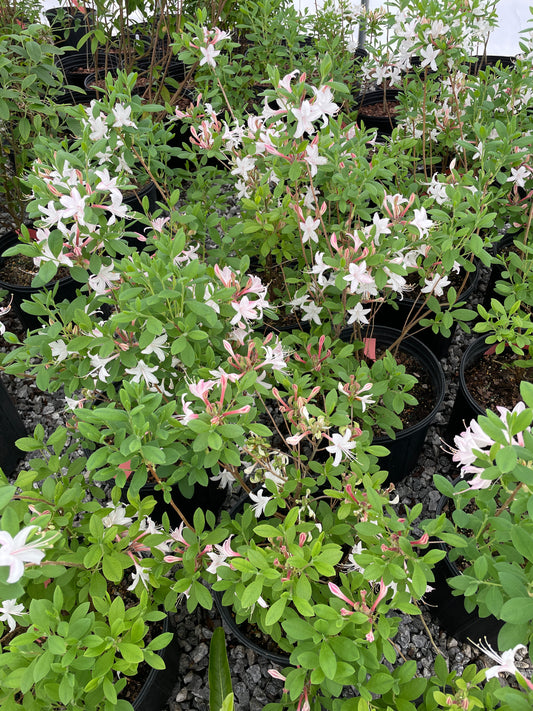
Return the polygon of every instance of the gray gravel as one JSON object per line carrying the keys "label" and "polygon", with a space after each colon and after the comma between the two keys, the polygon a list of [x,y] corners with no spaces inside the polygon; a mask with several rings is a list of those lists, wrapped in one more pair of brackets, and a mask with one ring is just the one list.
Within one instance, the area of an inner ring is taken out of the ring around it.
{"label": "gray gravel", "polygon": [[[410,507],[419,501],[424,504],[423,517],[435,514],[440,495],[433,487],[432,478],[435,473],[454,477],[454,469],[451,460],[441,449],[441,441],[458,386],[458,371],[461,354],[474,336],[458,331],[455,336],[447,358],[442,360],[447,380],[447,391],[443,405],[434,425],[430,428],[423,452],[413,473],[397,486],[401,502]],[[222,623],[215,609],[209,612],[200,609],[191,614],[180,608],[174,618],[176,633],[180,640],[181,654],[176,675],[176,685],[165,711],[205,711],[208,707],[208,672],[209,644],[213,629]],[[489,661],[470,643],[462,643],[447,635],[425,611],[423,620],[404,615],[395,641],[405,658],[416,659],[419,673],[426,677],[431,675],[436,653],[428,633],[428,629],[441,654],[448,660],[450,668],[461,674],[465,666],[473,662],[483,667]],[[239,643],[225,630],[237,711],[260,711],[266,704],[280,699],[283,683],[270,677],[267,670],[274,665]],[[47,432],[52,432],[63,419],[63,399],[61,394],[50,395],[39,391],[31,380],[22,380],[2,375],[2,379],[12,396],[30,433],[38,422],[43,424]],[[2,319],[8,329],[22,334],[15,318],[9,314]],[[484,269],[472,305],[481,299],[488,272]],[[9,346],[0,338],[0,350],[4,350]],[[524,662],[524,670],[531,673],[531,668]],[[347,689],[347,694],[352,696],[353,690]],[[24,467],[25,458],[20,464],[20,468]]]}

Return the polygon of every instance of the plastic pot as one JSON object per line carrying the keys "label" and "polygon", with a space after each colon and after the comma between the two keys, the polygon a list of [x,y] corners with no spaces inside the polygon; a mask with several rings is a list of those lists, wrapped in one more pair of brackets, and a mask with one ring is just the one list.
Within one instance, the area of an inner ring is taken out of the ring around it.
{"label": "plastic pot", "polygon": [[[276,653],[269,650],[257,642],[247,634],[245,628],[237,623],[230,607],[223,604],[223,592],[212,590],[213,599],[225,626],[236,638],[242,644],[275,664],[286,667],[289,663],[289,655],[282,652]],[[244,496],[232,506],[228,513],[231,518],[237,515],[243,513],[245,504],[250,502],[249,496]],[[256,492],[262,487],[258,484],[253,491]]]}
{"label": "plastic pot", "polygon": [[[165,669],[161,670],[151,669],[148,676],[139,693],[132,703],[133,708],[137,711],[161,711],[166,705],[176,683],[176,670],[178,666],[180,651],[179,640],[175,633],[173,638],[169,645],[156,653],[162,658],[165,663]],[[168,632],[170,625],[168,615],[164,621],[163,632]]]}
{"label": "plastic pot", "polygon": [[480,70],[484,70],[488,67],[498,66],[502,68],[510,68],[514,67],[516,61],[514,56],[488,55],[477,55],[477,61],[470,66],[470,73],[476,75],[478,74]]}
{"label": "plastic pot", "polygon": [[251,649],[256,653],[264,657],[274,664],[284,667],[290,665],[289,656],[285,654],[272,652],[253,640],[250,636],[246,634],[243,627],[237,624],[230,608],[222,603],[222,594],[217,591],[212,591],[215,604],[225,626],[228,631],[232,633],[239,642],[245,646]]}
{"label": "plastic pot", "polygon": [[[0,280],[0,288],[6,289],[12,296],[12,308],[17,315],[24,328],[33,329],[40,327],[41,323],[38,317],[25,311],[23,307],[23,302],[31,299],[32,294],[45,290],[52,290],[57,284],[57,290],[55,300],[56,303],[66,300],[71,300],[75,298],[77,289],[80,285],[70,276],[65,276],[58,280],[47,283],[44,287],[35,287],[12,283]],[[19,242],[19,238],[17,232],[9,232],[0,237],[0,267],[3,263],[5,258],[2,256],[5,251]]]}
{"label": "plastic pot", "polygon": [[[418,311],[420,305],[424,299],[417,300],[404,295],[404,298],[396,300],[397,310],[391,304],[386,304],[379,308],[377,318],[379,324],[401,329]],[[446,357],[457,327],[455,322],[451,329],[450,336],[446,337],[439,333],[434,333],[430,327],[416,333],[416,338],[427,346],[438,359]],[[479,280],[479,272],[469,272],[465,288],[459,297],[459,301],[467,301],[473,295]],[[431,312],[426,309],[423,316],[428,317]],[[413,330],[417,329],[416,325]]]}
{"label": "plastic pot", "polygon": [[[410,474],[416,464],[422,450],[429,427],[434,420],[442,404],[444,398],[446,385],[444,372],[441,365],[433,353],[415,337],[407,337],[401,341],[400,350],[413,357],[430,377],[433,391],[434,402],[431,412],[417,423],[397,432],[395,439],[385,436],[374,437],[373,444],[384,445],[389,451],[389,455],[380,459],[380,466],[389,473],[387,481],[395,483],[400,481]],[[375,325],[372,332],[379,346],[388,347],[394,343],[400,335],[400,330]],[[349,328],[340,335],[347,341],[352,332]]]}
{"label": "plastic pot", "polygon": [[[186,498],[181,492],[177,483],[172,488],[172,499],[188,521],[192,522],[195,511],[199,508],[204,512],[211,511],[216,517],[221,509],[226,497],[225,489],[219,489],[218,483],[210,480],[207,486],[195,485],[193,494],[191,498]],[[157,524],[162,522],[163,514],[167,513],[171,527],[176,528],[182,523],[182,519],[172,506],[164,501],[163,491],[156,489],[156,483],[150,482],[140,488],[140,498],[151,496],[155,499],[156,503],[150,516]],[[127,487],[122,492],[121,500],[127,504]]]}
{"label": "plastic pot", "polygon": [[56,63],[62,69],[67,84],[76,86],[84,90],[85,86],[85,80],[88,75],[95,73],[96,63],[99,70],[104,72],[106,67],[109,70],[114,70],[118,68],[118,57],[112,54],[108,54],[103,50],[98,50],[96,55],[89,55],[85,52],[81,52],[69,53],[63,56],[58,57]]}
{"label": "plastic pot", "polygon": [[[355,106],[357,113],[357,121],[364,124],[365,128],[376,128],[378,132],[384,135],[391,135],[393,130],[397,124],[397,120],[391,110],[391,108],[397,105],[401,91],[394,89],[387,89],[387,91],[379,90],[361,93],[355,100]],[[373,113],[366,113],[366,108],[370,108]],[[382,110],[378,112],[380,105]]]}
{"label": "plastic pot", "polygon": [[[68,46],[76,48],[78,44],[94,27],[95,14],[93,10],[83,13],[73,7],[57,7],[46,10],[45,15],[54,36],[54,42],[56,46],[61,47]],[[89,50],[89,43],[85,43],[81,51],[86,54]]]}
{"label": "plastic pot", "polygon": [[[476,610],[469,612],[464,608],[464,599],[462,595],[457,596],[452,593],[452,589],[448,584],[447,580],[462,573],[455,563],[449,559],[447,546],[441,541],[435,541],[435,545],[446,552],[446,556],[436,564],[433,570],[435,578],[434,589],[424,596],[425,600],[432,615],[436,616],[444,629],[454,637],[463,641],[485,639],[497,649],[497,637],[504,623],[492,615],[485,617],[480,617]],[[444,495],[439,502],[436,513],[436,518],[441,514],[449,498]]]}
{"label": "plastic pot", "polygon": [[466,382],[465,375],[466,370],[478,359],[486,352],[489,347],[485,342],[485,336],[481,336],[470,344],[464,353],[461,359],[459,371],[459,387],[449,420],[446,434],[446,438],[449,442],[453,442],[453,438],[462,432],[472,419],[485,414],[485,409],[474,399],[469,390]]}
{"label": "plastic pot", "polygon": [[25,454],[15,446],[16,439],[26,436],[26,429],[9,394],[0,379],[0,467],[7,476],[11,475],[14,471],[20,458]]}
{"label": "plastic pot", "polygon": [[[483,302],[484,308],[489,309],[492,297],[503,301],[503,297],[497,294],[495,290],[496,282],[502,279],[502,275],[506,268],[501,264],[493,264],[491,269]],[[513,245],[513,242],[516,235],[512,233],[507,233],[491,247],[494,255],[501,255],[505,249]]]}

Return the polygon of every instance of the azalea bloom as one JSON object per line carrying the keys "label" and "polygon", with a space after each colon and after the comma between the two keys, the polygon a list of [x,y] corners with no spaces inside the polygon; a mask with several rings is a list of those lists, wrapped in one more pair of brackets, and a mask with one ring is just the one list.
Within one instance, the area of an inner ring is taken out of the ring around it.
{"label": "azalea bloom", "polygon": [[314,243],[318,243],[318,236],[316,230],[320,224],[320,219],[313,220],[312,216],[308,216],[304,222],[300,222],[299,224],[302,231],[302,235],[301,239],[303,244],[307,243],[310,240],[314,242]]}
{"label": "azalea bloom", "polygon": [[227,488],[231,490],[232,485],[235,481],[235,477],[226,469],[222,469],[218,475],[209,477],[211,481],[218,481],[219,484],[218,488]]}
{"label": "azalea bloom", "polygon": [[427,236],[429,229],[433,226],[433,222],[431,219],[427,218],[427,214],[425,208],[415,209],[414,212],[415,218],[409,223],[418,228],[421,237]]}
{"label": "azalea bloom", "polygon": [[146,584],[149,579],[149,569],[142,566],[135,560],[135,571],[132,575],[133,581],[131,585],[126,590],[131,591],[135,589],[140,581],[145,586],[143,587],[147,588],[147,584]]}
{"label": "azalea bloom", "polygon": [[315,302],[312,301],[308,303],[301,303],[300,307],[304,313],[304,316],[302,317],[302,321],[312,321],[321,326],[320,313],[323,307],[319,307]]}
{"label": "azalea bloom", "polygon": [[330,285],[333,285],[335,281],[334,273],[327,278],[324,273],[333,268],[323,262],[324,252],[316,252],[314,256],[314,263],[308,273],[317,275],[317,281],[320,286],[324,288]]}
{"label": "azalea bloom", "polygon": [[486,679],[497,677],[499,673],[509,673],[515,675],[519,671],[516,666],[514,661],[516,653],[519,650],[527,651],[526,645],[520,644],[517,645],[511,649],[505,651],[500,655],[488,644],[476,644],[477,647],[486,655],[498,664],[486,670]]}
{"label": "azalea bloom", "polygon": [[266,506],[273,497],[264,495],[264,491],[261,487],[256,494],[250,491],[249,496],[254,503],[251,508],[257,519],[264,514]]}
{"label": "azalea bloom", "polygon": [[349,263],[349,274],[343,277],[345,281],[349,282],[349,287],[352,294],[360,294],[367,298],[371,296],[377,296],[378,293],[374,278],[372,276],[367,270],[365,259],[357,263],[353,262]]}
{"label": "azalea bloom", "polygon": [[113,288],[113,282],[118,281],[122,278],[119,273],[113,271],[113,265],[105,266],[107,265],[102,265],[97,275],[90,275],[88,282],[90,286],[97,295],[105,295],[109,289]]}
{"label": "azalea bloom", "polygon": [[24,605],[22,604],[16,604],[16,599],[12,599],[8,600],[5,600],[0,607],[0,621],[6,621],[11,632],[16,628],[16,623],[14,619],[15,616],[20,616],[25,614]]}
{"label": "azalea bloom", "polygon": [[216,68],[215,58],[220,54],[220,50],[216,50],[214,45],[210,44],[206,47],[200,47],[200,51],[203,56],[199,63],[199,67],[205,64],[213,68]]}
{"label": "azalea bloom", "polygon": [[313,178],[317,174],[318,166],[321,165],[327,164],[328,160],[325,156],[319,156],[318,151],[318,144],[316,138],[311,143],[306,146],[306,153],[304,159],[310,169],[310,174]]}
{"label": "azalea bloom", "polygon": [[59,340],[48,343],[52,353],[52,357],[55,359],[56,363],[58,363],[64,360],[68,357],[67,345],[62,340]]}
{"label": "azalea bloom", "polygon": [[313,103],[313,107],[315,111],[320,112],[320,116],[324,119],[324,126],[327,125],[327,116],[333,116],[338,112],[339,107],[333,100],[333,93],[329,86],[323,85],[317,89],[313,86],[312,89],[315,95],[315,99]]}
{"label": "azalea bloom", "polygon": [[440,50],[430,44],[426,47],[420,49],[420,54],[423,59],[420,65],[422,69],[429,66],[432,71],[437,71],[437,65],[435,60],[440,53]]}
{"label": "azalea bloom", "polygon": [[158,370],[158,366],[150,367],[141,359],[140,359],[134,368],[126,368],[125,372],[133,376],[131,380],[132,383],[139,383],[142,377],[148,387],[153,384],[157,385],[159,380],[152,374]]}
{"label": "azalea bloom", "polygon": [[258,302],[254,302],[249,299],[248,296],[244,295],[239,302],[233,301],[231,305],[235,309],[236,313],[230,322],[232,326],[235,325],[243,319],[246,321],[260,318],[260,315],[257,310]]}
{"label": "azalea bloom", "polygon": [[147,355],[153,353],[157,356],[158,359],[161,363],[165,358],[165,354],[162,348],[166,348],[169,346],[164,345],[167,340],[167,335],[168,334],[164,333],[159,336],[156,336],[152,342],[140,352]]}
{"label": "azalea bloom", "polygon": [[347,325],[350,325],[356,322],[360,324],[365,325],[369,324],[369,321],[366,315],[371,312],[371,308],[365,309],[361,303],[357,303],[355,307],[346,311],[351,316],[347,321]]}
{"label": "azalea bloom", "polygon": [[133,519],[125,515],[126,510],[124,506],[120,505],[106,508],[111,512],[101,520],[105,528],[109,528],[114,525],[119,525],[126,526],[132,523]]}
{"label": "azalea bloom", "polygon": [[348,427],[343,434],[335,433],[327,438],[333,443],[325,448],[326,450],[335,456],[333,466],[335,467],[339,466],[344,456],[347,456],[353,460],[354,456],[350,451],[356,447],[356,443],[351,441],[352,433]]}
{"label": "azalea bloom", "polygon": [[119,128],[125,126],[136,128],[136,124],[130,119],[131,113],[131,106],[125,106],[118,102],[112,110],[115,120],[113,126]]}
{"label": "azalea bloom", "polygon": [[7,566],[10,571],[6,582],[11,583],[17,582],[24,575],[24,563],[39,564],[45,555],[45,552],[39,548],[45,544],[42,539],[26,545],[26,541],[32,530],[37,529],[37,526],[29,526],[24,528],[13,537],[7,531],[0,531],[0,567]]}
{"label": "azalea bloom", "polygon": [[428,293],[433,294],[436,298],[443,296],[445,287],[449,286],[451,282],[447,276],[438,274],[435,274],[432,278],[426,277],[425,280],[425,286],[420,289],[421,293]]}
{"label": "azalea bloom", "polygon": [[320,109],[313,105],[308,100],[304,100],[299,108],[292,108],[291,111],[298,121],[296,131],[294,135],[294,139],[302,137],[305,132],[311,134],[315,132],[315,128],[312,122],[320,117],[322,113]]}

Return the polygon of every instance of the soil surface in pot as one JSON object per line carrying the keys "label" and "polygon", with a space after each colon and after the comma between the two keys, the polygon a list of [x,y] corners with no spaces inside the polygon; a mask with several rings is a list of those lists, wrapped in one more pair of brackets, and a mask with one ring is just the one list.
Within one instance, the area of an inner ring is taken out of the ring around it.
{"label": "soil surface in pot", "polygon": [[378,117],[385,117],[394,116],[397,112],[400,102],[395,100],[387,100],[386,108],[381,100],[372,104],[363,104],[358,110],[358,115],[361,117],[367,116]]}
{"label": "soil surface in pot", "polygon": [[[31,257],[24,255],[16,255],[9,257],[2,257],[0,260],[0,280],[7,284],[11,284],[21,286],[31,286],[32,281],[39,271]],[[69,276],[69,271],[67,267],[60,267],[54,281]]]}
{"label": "soil surface in pot", "polygon": [[[395,355],[396,360],[399,364],[404,366],[407,374],[413,375],[417,378],[417,382],[409,392],[412,395],[417,399],[418,405],[406,405],[403,411],[398,415],[402,421],[404,430],[415,425],[431,413],[435,404],[435,394],[430,375],[426,369],[416,358],[409,354],[402,351],[400,346],[400,349]],[[374,428],[374,437],[386,435],[384,431],[378,428]],[[386,349],[377,347],[376,352],[378,357],[384,353]]]}
{"label": "soil surface in pot", "polygon": [[465,381],[471,395],[483,409],[495,410],[498,405],[511,409],[521,400],[520,385],[522,381],[533,382],[533,368],[522,368],[513,364],[518,360],[523,360],[523,357],[513,353],[510,349],[506,349],[500,354],[484,354],[469,366],[465,371]]}

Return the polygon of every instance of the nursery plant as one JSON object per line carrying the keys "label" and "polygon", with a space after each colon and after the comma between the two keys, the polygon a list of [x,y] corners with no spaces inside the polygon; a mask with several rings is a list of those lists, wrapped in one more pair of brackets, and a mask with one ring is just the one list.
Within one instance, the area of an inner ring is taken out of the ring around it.
{"label": "nursery plant", "polygon": [[[454,456],[467,478],[455,485],[437,476],[437,487],[453,499],[454,515],[421,521],[422,504],[403,505],[380,462],[387,452],[373,440],[401,429],[403,411],[414,404],[416,380],[400,361],[402,340],[427,328],[448,337],[456,323],[466,331],[475,316],[463,297],[470,273],[499,259],[491,254],[504,226],[516,230],[517,253],[510,253],[496,299],[473,328],[518,351],[527,366],[530,334],[531,52],[528,44],[514,66],[476,71],[494,16],[495,1],[399,0],[372,14],[327,6],[314,19],[298,17],[284,0],[194,7],[155,3],[146,24],[133,22],[138,3],[120,3],[111,18],[107,1],[97,0],[94,26],[84,42],[122,55],[126,69],[107,77],[96,101],[63,107],[60,138],[55,111],[39,84],[50,74],[56,87],[49,37],[39,25],[6,33],[0,70],[21,89],[22,105],[0,91],[0,118],[30,147],[16,178],[37,232],[22,229],[18,251],[34,259],[36,287],[68,272],[80,286],[71,302],[56,303],[50,290],[36,294],[25,306],[41,323],[25,336],[0,329],[10,349],[0,355],[0,371],[33,379],[41,392],[65,392],[66,424],[46,437],[42,426],[18,444],[37,455],[12,481],[0,480],[0,696],[3,708],[129,710],[121,692],[142,661],[160,667],[159,651],[171,637],[148,628],[185,597],[188,610],[212,607],[212,590],[237,623],[271,639],[288,661],[271,675],[280,681],[280,700],[264,711],[335,711],[502,708],[521,711],[531,706],[532,683],[517,671],[516,655],[532,643],[529,583],[533,386],[523,382],[521,404],[477,419],[456,441]],[[396,636],[402,615],[419,616],[435,567],[445,554],[436,539],[466,568],[452,583],[468,607],[504,620],[497,650],[479,645],[498,664],[490,671],[468,668],[458,677],[438,658],[432,679],[417,678],[413,661],[400,662]],[[360,81],[402,88],[391,138],[365,127],[356,112],[352,34],[360,20],[372,42]],[[387,307],[395,310],[413,296],[414,305],[390,348],[381,354],[374,333]],[[217,518],[209,506],[186,513],[186,501],[206,487],[238,504]],[[151,97],[136,95],[140,60],[158,80]],[[211,704],[223,709],[233,706],[226,675]],[[515,675],[518,688],[500,687],[499,671]],[[195,88],[178,108],[175,100],[194,75]],[[167,508],[156,523],[150,518],[160,494]],[[181,61],[187,69],[167,84],[168,69]],[[215,639],[212,656],[223,660],[221,639]],[[27,95],[34,123],[24,123]],[[151,182],[157,197],[141,198]]]}
{"label": "nursery plant", "polygon": [[449,583],[457,595],[463,595],[466,609],[470,611],[477,607],[482,618],[492,614],[505,623],[498,637],[499,646],[506,649],[527,642],[531,649],[533,613],[530,602],[531,530],[530,499],[532,448],[531,426],[533,411],[533,386],[524,380],[520,388],[523,399],[511,410],[499,406],[497,413],[488,410],[485,416],[472,420],[465,432],[455,437],[453,459],[459,464],[462,480],[453,485],[442,477],[436,477],[436,484],[440,491],[453,499],[450,523],[456,538],[449,555],[452,560],[461,559],[464,570],[460,576],[450,579]]}
{"label": "nursery plant", "polygon": [[165,618],[164,603],[169,610],[175,597],[171,592],[164,555],[168,533],[158,530],[148,516],[154,503],[146,499],[139,505],[115,506],[105,500],[104,490],[87,482],[84,473],[85,458],[73,456],[68,431],[62,426],[46,439],[42,426],[38,426],[32,436],[18,441],[23,451],[39,453],[11,484],[3,475],[0,484],[1,515],[0,520],[0,636],[2,651],[0,700],[3,709],[131,709],[132,705],[121,696],[130,676],[135,676],[140,663],[145,662],[156,668],[162,668],[162,661],[156,652],[169,644],[173,634],[159,631],[153,625]]}
{"label": "nursery plant", "polygon": [[58,113],[52,99],[62,92],[62,76],[54,61],[62,52],[53,45],[46,28],[39,24],[25,25],[14,23],[0,26],[0,119],[1,123],[0,132],[1,145],[0,156],[0,192],[4,209],[3,213],[8,216],[8,222],[3,225],[4,229],[21,225],[25,217],[25,205],[28,194],[19,181],[35,159],[33,145],[38,135],[44,131],[52,133],[57,130],[59,123]]}

